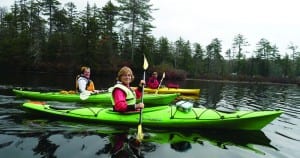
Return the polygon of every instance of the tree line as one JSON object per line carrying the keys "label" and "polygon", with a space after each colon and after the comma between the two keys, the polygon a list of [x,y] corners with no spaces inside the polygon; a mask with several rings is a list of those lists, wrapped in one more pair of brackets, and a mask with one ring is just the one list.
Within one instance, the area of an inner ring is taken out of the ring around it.
{"label": "tree line", "polygon": [[227,49],[223,57],[222,52],[222,41],[217,38],[214,39],[206,46],[180,38],[174,42],[165,37],[156,38],[150,33],[154,27],[151,23],[154,19],[151,14],[156,10],[149,0],[124,0],[108,1],[102,8],[87,3],[86,7],[81,11],[77,9],[74,3],[70,2],[63,5],[57,0],[16,0],[9,10],[0,6],[0,63],[3,68],[22,70],[72,72],[82,65],[92,66],[93,71],[100,72],[115,72],[124,64],[141,71],[143,62],[143,55],[146,54],[151,70],[166,71],[169,78],[180,78],[191,77],[195,78],[234,79],[243,80],[267,78],[282,82],[289,81],[295,81],[300,74],[300,53],[297,45],[291,43],[287,47],[291,53],[283,56],[276,45],[264,38],[260,39],[256,45],[256,49],[251,52],[244,50],[249,44],[246,38],[242,34],[238,34],[233,38],[232,48]]}

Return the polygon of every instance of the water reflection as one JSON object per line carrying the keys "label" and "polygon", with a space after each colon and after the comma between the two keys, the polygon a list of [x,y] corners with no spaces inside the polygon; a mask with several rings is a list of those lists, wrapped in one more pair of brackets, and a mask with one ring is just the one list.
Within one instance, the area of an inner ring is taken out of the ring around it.
{"label": "water reflection", "polygon": [[204,105],[203,106],[210,108],[215,108],[217,103],[223,98],[222,94],[222,90],[224,86],[223,84],[219,83],[212,86],[209,85],[212,84],[208,82],[203,90],[201,88],[201,99],[205,101]]}
{"label": "water reflection", "polygon": [[[25,132],[13,131],[0,131],[0,139],[6,138],[7,139],[0,144],[0,153],[8,154],[10,153],[5,153],[6,148],[17,152],[18,148],[26,146],[26,144],[32,144],[32,155],[40,155],[40,157],[62,157],[65,155],[77,155],[76,157],[84,156],[85,154],[97,156],[104,155],[112,157],[144,157],[146,153],[155,152],[160,145],[158,144],[169,144],[169,149],[178,152],[188,152],[197,145],[205,147],[208,143],[221,149],[227,150],[232,146],[239,147],[260,154],[265,154],[263,150],[260,150],[260,145],[272,149],[277,150],[277,148],[271,145],[270,140],[263,132],[259,131],[250,132],[244,131],[231,131],[209,130],[175,131],[146,129],[145,136],[141,143],[135,140],[135,129],[122,129],[110,128],[104,127],[107,129],[101,130],[89,130],[88,128],[79,130],[71,129],[73,130],[43,131],[42,129],[38,130],[30,130]],[[40,125],[41,127],[46,125]]]}
{"label": "water reflection", "polygon": [[[209,108],[216,108],[220,104],[229,104],[235,107],[239,110],[264,110],[281,109],[285,110],[287,107],[287,110],[292,107],[299,106],[300,101],[299,95],[300,91],[296,86],[294,90],[291,86],[281,85],[253,84],[221,83],[203,82],[201,89],[201,94],[200,99],[197,103]],[[291,98],[296,99],[291,101]]]}
{"label": "water reflection", "polygon": [[58,145],[54,143],[49,140],[49,136],[53,135],[49,133],[43,133],[45,134],[40,134],[38,137],[38,142],[36,146],[32,149],[34,153],[34,155],[41,155],[43,157],[48,157],[46,158],[50,157],[49,158],[55,157],[55,152],[59,146],[60,145]]}
{"label": "water reflection", "polygon": [[[234,106],[238,110],[266,110],[279,109],[285,111],[282,115],[261,131],[254,132],[234,131],[204,130],[168,130],[142,129],[146,135],[140,146],[134,146],[125,149],[135,150],[138,149],[141,157],[157,157],[161,156],[170,157],[200,157],[198,156],[210,157],[212,152],[219,157],[239,157],[242,153],[244,157],[296,157],[300,154],[296,146],[299,146],[299,124],[300,112],[299,108],[300,102],[300,88],[295,86],[283,85],[229,84],[231,83],[221,83],[199,82],[193,81],[191,85],[186,84],[186,88],[200,88],[201,92],[200,97],[192,101],[193,106],[204,106],[210,108],[215,108],[222,103]],[[50,117],[35,116],[23,110],[20,106],[27,99],[17,99],[10,90],[16,86],[32,88],[40,88],[41,90],[63,88],[65,83],[60,80],[65,78],[60,76],[58,81],[54,80],[50,81],[40,76],[37,79],[31,80],[31,77],[21,82],[8,79],[1,81],[0,90],[0,155],[7,157],[111,157],[115,138],[124,138],[124,146],[130,146],[135,135],[137,129],[122,127],[112,127],[104,125],[66,122]],[[70,77],[70,82],[73,82],[73,77]],[[74,103],[75,106],[81,106],[78,104]],[[31,81],[36,81],[32,85]],[[70,83],[71,88],[74,83]],[[5,81],[9,82],[7,85]],[[55,104],[62,104],[58,102]],[[16,80],[20,78],[14,78]]]}

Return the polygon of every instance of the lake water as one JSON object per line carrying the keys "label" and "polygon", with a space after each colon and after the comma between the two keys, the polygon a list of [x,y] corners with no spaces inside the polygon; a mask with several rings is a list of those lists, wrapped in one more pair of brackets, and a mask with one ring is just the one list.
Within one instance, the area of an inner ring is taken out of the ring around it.
{"label": "lake water", "polygon": [[[279,109],[285,111],[283,114],[260,131],[230,131],[197,129],[193,130],[177,129],[179,130],[172,130],[149,128],[143,128],[143,132],[146,134],[142,144],[138,145],[130,138],[135,136],[137,129],[120,126],[110,126],[102,124],[88,123],[61,119],[37,115],[24,110],[19,106],[26,101],[26,99],[16,98],[11,90],[18,87],[29,89],[45,91],[63,89],[73,89],[74,85],[74,76],[67,74],[58,74],[54,75],[43,73],[7,73],[0,76],[0,156],[4,158],[35,157],[52,157],[63,158],[70,157],[74,158],[91,157],[128,157],[128,155],[135,155],[139,157],[155,158],[159,157],[186,158],[202,157],[219,158],[250,158],[254,157],[265,158],[294,158],[299,157],[300,133],[299,121],[300,113],[299,107],[300,103],[300,87],[293,85],[261,84],[208,82],[193,80],[187,80],[180,83],[182,88],[200,88],[201,92],[200,96],[197,100],[189,101],[195,106],[204,106],[210,108],[214,108],[220,104],[224,104],[231,105],[238,109],[245,110],[266,110]],[[102,78],[95,76],[95,83],[97,88],[106,88],[114,83],[114,77]],[[113,151],[118,151],[118,144],[124,140],[124,148],[114,155],[109,152]],[[52,104],[78,104],[76,103],[70,103],[48,102]]]}

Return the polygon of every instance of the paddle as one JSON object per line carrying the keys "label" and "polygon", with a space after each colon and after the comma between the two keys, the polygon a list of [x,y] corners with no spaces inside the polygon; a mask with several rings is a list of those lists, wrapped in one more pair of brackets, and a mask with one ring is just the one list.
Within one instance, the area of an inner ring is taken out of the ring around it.
{"label": "paddle", "polygon": [[[142,109],[140,109],[139,122],[137,136],[137,140],[141,141],[142,140],[144,135],[143,136],[142,129]],[[143,79],[145,82],[145,74],[148,67],[148,62],[144,54],[144,62],[143,67],[144,71],[143,75]],[[145,86],[143,83],[142,88],[142,93],[141,102],[143,103],[144,90],[144,86]]]}
{"label": "paddle", "polygon": [[95,94],[101,93],[108,92],[108,90],[98,90],[97,92],[93,92],[85,91],[81,93],[80,94],[80,99],[83,100],[83,101],[88,99],[90,95]]}
{"label": "paddle", "polygon": [[87,91],[83,91],[85,92],[80,93],[80,99],[83,100],[87,100],[91,94],[91,93]]}
{"label": "paddle", "polygon": [[165,71],[162,76],[161,80],[157,89],[155,93],[156,94],[157,94],[162,82],[165,77]]}

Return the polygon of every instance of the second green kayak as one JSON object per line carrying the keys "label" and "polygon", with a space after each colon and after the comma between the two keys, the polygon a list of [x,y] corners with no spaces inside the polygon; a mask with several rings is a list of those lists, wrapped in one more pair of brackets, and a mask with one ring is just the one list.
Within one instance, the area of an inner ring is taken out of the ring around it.
{"label": "second green kayak", "polygon": [[[79,94],[68,94],[57,92],[46,92],[30,91],[13,89],[13,91],[16,95],[16,96],[30,99],[41,100],[55,101],[70,102],[82,102],[95,103],[99,103],[107,105],[107,104],[111,105],[112,104],[111,99],[111,93],[109,93],[109,92],[96,94],[89,96],[89,98],[85,100],[81,100]],[[157,105],[164,105],[169,104],[175,100],[178,95],[179,94],[144,94],[144,96],[143,100],[145,104],[154,106]]]}

